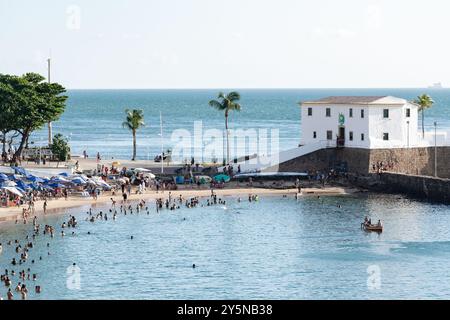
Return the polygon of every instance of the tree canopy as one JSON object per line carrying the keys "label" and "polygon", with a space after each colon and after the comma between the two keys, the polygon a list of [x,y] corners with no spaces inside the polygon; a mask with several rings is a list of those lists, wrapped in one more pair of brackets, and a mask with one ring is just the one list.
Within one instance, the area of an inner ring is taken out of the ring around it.
{"label": "tree canopy", "polygon": [[47,83],[44,77],[36,73],[28,73],[20,76],[0,74],[0,120],[0,130],[4,136],[9,132],[14,131],[20,133],[21,139],[16,152],[14,156],[14,160],[19,159],[23,149],[31,133],[43,127],[46,123],[57,120],[64,111],[66,103],[67,96],[63,95],[66,91],[64,87],[57,83]]}
{"label": "tree canopy", "polygon": [[67,140],[63,135],[59,133],[55,135],[53,139],[53,143],[51,147],[52,153],[57,157],[58,161],[65,161],[69,158],[70,150]]}

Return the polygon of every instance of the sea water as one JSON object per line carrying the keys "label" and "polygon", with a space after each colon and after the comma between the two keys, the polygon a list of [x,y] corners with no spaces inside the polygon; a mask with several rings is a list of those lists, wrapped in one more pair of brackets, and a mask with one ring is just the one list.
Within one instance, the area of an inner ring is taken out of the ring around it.
{"label": "sea water", "polygon": [[[130,159],[132,152],[132,139],[131,132],[123,127],[122,123],[125,119],[125,109],[139,108],[144,111],[146,126],[137,132],[137,159],[152,159],[161,152],[162,144],[164,149],[173,148],[175,142],[171,137],[174,130],[185,129],[194,135],[194,121],[202,121],[203,129],[224,129],[224,114],[208,106],[209,100],[216,98],[219,90],[69,90],[66,110],[59,120],[53,123],[53,133],[60,133],[67,137],[70,142],[73,154],[81,154],[84,150],[93,158],[99,151],[103,158],[117,158]],[[334,95],[391,95],[411,100],[423,93],[429,93],[435,101],[435,105],[425,113],[425,125],[428,130],[432,130],[434,121],[438,122],[438,130],[450,130],[450,89],[432,90],[426,89],[257,89],[240,89],[242,110],[239,112],[231,112],[229,120],[230,129],[262,129],[273,130],[278,130],[279,138],[279,151],[297,147],[301,136],[301,120],[299,102]],[[47,131],[45,127],[33,135],[30,141],[37,145],[47,144]],[[160,134],[160,111],[162,115],[163,131],[162,140]]]}
{"label": "sea water", "polygon": [[[25,281],[30,290],[29,299],[300,299],[450,299],[450,210],[448,206],[417,201],[394,195],[359,194],[347,196],[305,196],[296,201],[293,197],[261,196],[259,201],[249,203],[244,194],[241,203],[234,197],[226,197],[227,204],[156,212],[154,201],[148,201],[149,213],[119,214],[117,220],[113,221],[109,205],[99,205],[93,209],[95,214],[101,210],[108,213],[109,221],[99,220],[93,223],[84,220],[88,206],[67,210],[61,215],[49,215],[39,221],[41,225],[49,224],[56,227],[55,238],[39,235],[25,265],[13,267],[10,262],[15,253],[13,246],[7,246],[5,241],[17,239],[24,243],[26,235],[32,235],[31,225],[7,223],[0,225],[0,241],[5,248],[0,258],[0,270],[13,269],[17,272],[29,268],[37,275],[38,281]],[[360,224],[367,215],[374,221],[381,219],[384,224],[383,234],[368,233],[360,229]],[[79,223],[73,237],[69,228],[64,238],[60,234],[60,225],[68,219],[69,214],[75,215]],[[74,262],[79,269],[77,286],[72,286],[74,273],[69,269]],[[35,294],[33,288],[37,284],[42,286],[42,294]],[[0,296],[6,298],[6,287],[0,285]],[[19,282],[17,275],[13,279],[13,287]]]}

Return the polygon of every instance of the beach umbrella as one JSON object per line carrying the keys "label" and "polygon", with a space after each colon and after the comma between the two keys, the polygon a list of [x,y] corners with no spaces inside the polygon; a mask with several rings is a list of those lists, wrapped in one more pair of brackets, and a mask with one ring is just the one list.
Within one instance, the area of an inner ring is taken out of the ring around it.
{"label": "beach umbrella", "polygon": [[15,187],[17,184],[13,181],[8,181],[10,180],[6,181],[5,181],[2,183],[3,187]]}
{"label": "beach umbrella", "polygon": [[21,197],[23,197],[24,196],[22,192],[20,192],[17,188],[13,187],[1,187],[1,189],[8,191],[11,193],[12,193]]}
{"label": "beach umbrella", "polygon": [[25,190],[32,188],[24,182],[20,180],[16,182],[17,184],[17,188],[19,188]]}
{"label": "beach umbrella", "polygon": [[143,168],[135,168],[134,171],[139,173],[142,172],[147,173],[151,172],[151,170]]}
{"label": "beach umbrella", "polygon": [[9,179],[7,175],[3,173],[0,173],[0,181],[3,180],[8,180]]}
{"label": "beach umbrella", "polygon": [[230,181],[230,177],[227,175],[223,174],[219,174],[215,176],[214,175],[214,179],[219,182],[228,182]]}
{"label": "beach umbrella", "polygon": [[69,174],[65,172],[61,172],[63,173],[60,173],[57,175],[65,177],[69,177]]}
{"label": "beach umbrella", "polygon": [[86,181],[80,177],[76,177],[70,181],[75,184],[82,185],[86,184]]}
{"label": "beach umbrella", "polygon": [[155,179],[156,177],[153,173],[149,172],[148,173],[144,173],[144,175],[142,176],[150,178],[151,179]]}
{"label": "beach umbrella", "polygon": [[212,181],[212,178],[209,176],[203,175],[199,175],[201,176],[197,176],[197,180],[198,178],[200,182],[203,183],[208,183]]}
{"label": "beach umbrella", "polygon": [[52,180],[51,178],[50,182],[55,183],[66,183],[70,181],[62,177],[56,176],[58,177],[52,177]]}
{"label": "beach umbrella", "polygon": [[14,170],[16,174],[18,174],[22,175],[27,176],[29,175],[25,169],[20,167],[12,167]]}
{"label": "beach umbrella", "polygon": [[45,181],[45,180],[36,176],[31,175],[27,178],[30,182],[31,181],[35,183],[44,183]]}

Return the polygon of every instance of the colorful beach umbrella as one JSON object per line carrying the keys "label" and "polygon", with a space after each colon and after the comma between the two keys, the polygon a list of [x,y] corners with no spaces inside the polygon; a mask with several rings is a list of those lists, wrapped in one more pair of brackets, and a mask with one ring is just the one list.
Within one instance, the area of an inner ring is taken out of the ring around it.
{"label": "colorful beach umbrella", "polygon": [[230,177],[227,175],[223,174],[219,174],[215,176],[214,175],[214,179],[219,182],[228,182],[230,181]]}
{"label": "colorful beach umbrella", "polygon": [[36,176],[31,175],[26,178],[30,181],[34,182],[35,183],[44,183],[45,181],[45,180]]}
{"label": "colorful beach umbrella", "polygon": [[78,185],[82,185],[86,184],[86,181],[80,177],[77,177],[73,179],[72,178],[71,182]]}

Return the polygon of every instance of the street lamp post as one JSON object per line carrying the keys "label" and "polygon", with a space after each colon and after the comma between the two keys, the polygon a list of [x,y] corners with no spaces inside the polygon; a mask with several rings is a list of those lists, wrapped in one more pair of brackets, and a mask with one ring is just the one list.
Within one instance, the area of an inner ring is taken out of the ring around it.
{"label": "street lamp post", "polygon": [[434,143],[435,141],[434,150],[434,176],[437,177],[437,123],[435,120],[434,125]]}

